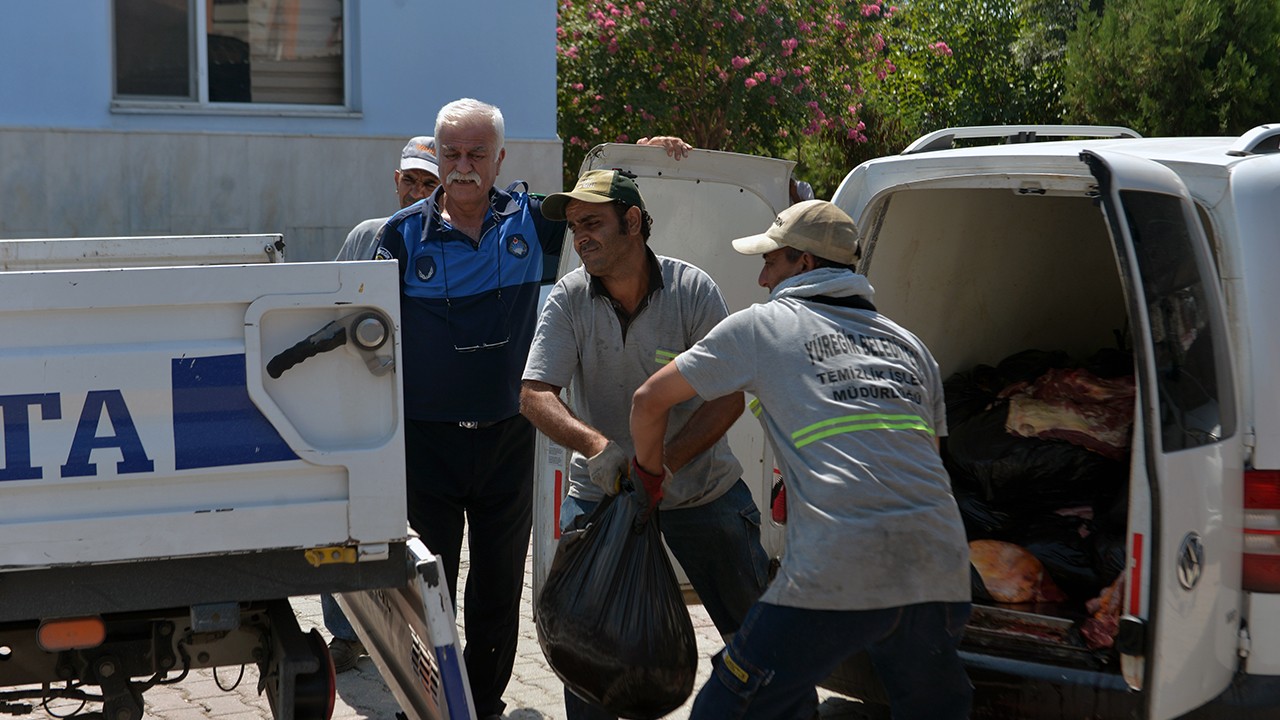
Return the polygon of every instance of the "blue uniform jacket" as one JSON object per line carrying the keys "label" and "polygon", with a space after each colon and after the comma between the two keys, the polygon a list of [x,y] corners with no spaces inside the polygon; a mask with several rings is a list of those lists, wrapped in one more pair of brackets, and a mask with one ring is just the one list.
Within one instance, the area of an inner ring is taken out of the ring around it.
{"label": "blue uniform jacket", "polygon": [[402,361],[406,417],[414,420],[496,422],[519,412],[519,387],[536,320],[539,291],[545,269],[553,280],[566,224],[543,219],[540,199],[524,192],[520,182],[503,191],[493,188],[479,244],[441,219],[437,204],[444,189],[388,218],[376,256],[399,261],[401,280]]}

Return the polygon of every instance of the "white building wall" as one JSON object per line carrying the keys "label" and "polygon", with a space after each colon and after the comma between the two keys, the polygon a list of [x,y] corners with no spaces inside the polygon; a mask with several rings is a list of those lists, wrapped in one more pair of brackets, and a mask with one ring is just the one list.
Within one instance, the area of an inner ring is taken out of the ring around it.
{"label": "white building wall", "polygon": [[0,4],[0,237],[104,236],[169,233],[283,232],[291,260],[323,259],[333,255],[349,228],[365,218],[390,214],[397,208],[391,177],[406,138],[433,132],[435,114],[442,104],[462,96],[476,97],[501,107],[506,120],[507,158],[499,183],[523,178],[538,192],[561,190],[561,146],[555,131],[555,3],[518,0],[350,0],[348,6],[349,108],[327,113],[139,108],[112,101],[111,0],[44,0]]}

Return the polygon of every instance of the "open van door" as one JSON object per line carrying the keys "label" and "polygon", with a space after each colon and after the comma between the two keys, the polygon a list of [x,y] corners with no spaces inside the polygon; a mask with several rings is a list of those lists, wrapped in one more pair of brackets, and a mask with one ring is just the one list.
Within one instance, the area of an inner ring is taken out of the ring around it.
{"label": "open van door", "polygon": [[1149,719],[1174,718],[1210,701],[1227,687],[1238,665],[1237,640],[1240,623],[1240,531],[1227,525],[1242,504],[1241,447],[1225,318],[1214,263],[1188,190],[1171,170],[1156,163],[1114,151],[1085,151],[1079,156],[1097,179],[1099,198],[1111,234],[1128,305],[1138,391],[1130,488],[1128,559],[1120,632],[1116,641],[1126,682],[1145,693]]}
{"label": "open van door", "polygon": [[[618,169],[633,173],[653,222],[649,245],[655,253],[685,260],[707,272],[719,286],[731,312],[768,300],[768,292],[755,283],[761,267],[759,258],[740,255],[731,247],[731,239],[762,232],[789,203],[789,182],[794,162],[770,158],[696,149],[680,161],[667,156],[663,148],[628,144],[606,144],[595,147],[587,156],[580,170]],[[538,433],[536,452],[533,545],[533,587],[535,599],[548,572],[559,535],[559,505],[567,490],[570,452]],[[732,451],[743,467],[743,477],[762,512],[761,541],[770,558],[781,555],[785,529],[769,520],[769,493],[773,480],[773,458],[758,421],[747,412],[727,432]],[[570,250],[571,234],[562,253],[557,279],[581,264],[577,254]]]}

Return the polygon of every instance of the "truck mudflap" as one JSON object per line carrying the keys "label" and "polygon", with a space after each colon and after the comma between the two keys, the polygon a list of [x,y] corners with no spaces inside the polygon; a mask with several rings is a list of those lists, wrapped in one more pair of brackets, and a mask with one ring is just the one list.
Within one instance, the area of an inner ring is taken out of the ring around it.
{"label": "truck mudflap", "polygon": [[476,720],[452,605],[452,599],[440,560],[416,537],[408,541],[410,580],[402,587],[340,594],[337,599],[380,672],[409,720]]}

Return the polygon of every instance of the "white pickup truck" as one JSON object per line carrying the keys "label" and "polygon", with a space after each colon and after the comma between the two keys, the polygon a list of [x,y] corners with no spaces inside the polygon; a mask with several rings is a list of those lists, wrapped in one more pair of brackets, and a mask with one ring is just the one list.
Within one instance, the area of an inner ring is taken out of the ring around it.
{"label": "white pickup truck", "polygon": [[[872,160],[852,170],[832,198],[859,226],[865,250],[859,268],[872,281],[877,308],[919,335],[932,350],[946,377],[968,374],[1029,350],[1058,352],[1078,363],[1105,350],[1133,390],[1126,408],[1125,444],[1107,477],[1079,476],[1086,485],[1108,483],[1113,502],[1105,519],[1098,508],[1063,508],[1083,515],[1053,513],[1081,532],[1094,532],[1109,519],[1116,553],[1107,588],[1096,606],[1078,596],[1066,602],[977,602],[961,650],[976,690],[973,717],[1072,720],[1083,718],[1275,718],[1280,711],[1280,321],[1280,125],[1261,125],[1238,137],[1143,139],[1125,128],[1062,126],[954,128],[924,136],[898,155]],[[729,239],[761,231],[786,204],[790,163],[701,150],[679,163],[650,148],[604,144],[588,154],[584,169],[621,168],[633,173],[655,219],[651,244],[656,252],[686,259],[712,274],[733,310],[768,298],[755,284],[760,261],[734,254]],[[535,586],[551,561],[566,452],[543,441],[535,508]],[[743,417],[730,432],[730,442],[763,510],[775,479],[772,454],[753,418]],[[884,700],[878,681],[864,657],[842,666],[827,684],[870,701]],[[784,553],[784,528],[767,520],[761,536],[771,554]],[[953,420],[945,455],[956,469],[954,445],[965,428]],[[998,505],[1008,499],[996,491],[984,499]],[[577,261],[566,252],[561,275]],[[978,455],[992,448],[974,443]]]}
{"label": "white pickup truck", "polygon": [[398,281],[393,263],[284,263],[280,236],[248,236],[0,240],[0,448],[0,689],[0,714],[31,712],[31,703],[61,698],[102,703],[80,717],[137,720],[144,715],[143,693],[155,684],[176,682],[191,669],[255,664],[277,720],[327,720],[334,709],[333,666],[318,631],[301,632],[287,598],[324,592],[339,594],[404,709],[412,718],[472,717],[450,606],[437,563],[407,531],[403,471]]}

